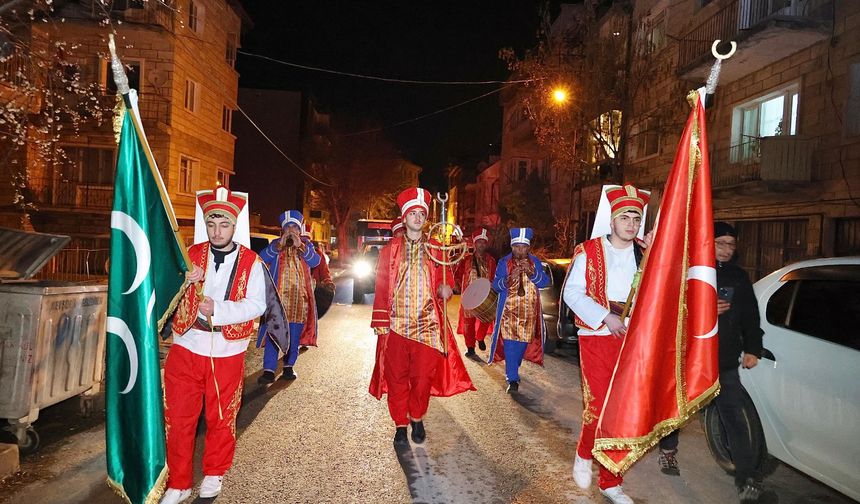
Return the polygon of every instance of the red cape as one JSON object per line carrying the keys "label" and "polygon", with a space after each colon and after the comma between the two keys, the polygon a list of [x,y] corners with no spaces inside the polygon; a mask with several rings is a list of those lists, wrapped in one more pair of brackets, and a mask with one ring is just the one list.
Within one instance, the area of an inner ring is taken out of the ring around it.
{"label": "red cape", "polygon": [[[391,240],[380,252],[377,271],[375,296],[371,328],[390,328],[389,314],[397,272],[397,266],[402,259],[402,254],[405,237],[399,237]],[[445,323],[444,327],[448,344],[448,353],[442,364],[438,368],[431,387],[431,396],[448,397],[470,390],[476,390],[469,376],[459,352],[450,324]],[[369,388],[370,394],[379,399],[389,390],[384,375],[384,357],[387,345],[388,335],[379,335],[377,341],[376,360]],[[431,283],[436,291],[442,283],[443,268],[427,258],[431,273]],[[434,297],[434,304],[439,321],[443,320],[444,305],[441,299]],[[447,283],[452,284],[454,280],[449,269],[445,272]]]}

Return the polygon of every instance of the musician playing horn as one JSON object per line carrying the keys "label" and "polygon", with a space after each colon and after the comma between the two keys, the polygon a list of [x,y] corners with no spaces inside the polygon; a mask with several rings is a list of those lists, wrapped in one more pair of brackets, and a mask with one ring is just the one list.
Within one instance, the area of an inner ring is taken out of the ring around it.
{"label": "musician playing horn", "polygon": [[[485,278],[491,280],[495,277],[496,261],[487,251],[488,243],[488,230],[482,227],[474,231],[471,236],[474,246],[474,252],[465,255],[457,270],[456,277],[462,293],[476,278]],[[485,338],[493,323],[484,322],[470,314],[465,312],[461,305],[459,313],[458,332],[463,334],[467,349],[465,356],[476,359],[475,345],[476,341],[480,350],[486,350]]]}
{"label": "musician playing horn", "polygon": [[[426,221],[430,199],[429,192],[421,188],[411,188],[402,192],[397,198],[403,217],[406,235],[391,239],[380,251],[377,270],[375,298],[371,326],[378,336],[376,360],[369,390],[378,400],[387,392],[389,412],[396,426],[394,441],[395,448],[408,448],[407,425],[412,424],[411,440],[419,444],[424,442],[426,435],[423,420],[428,409],[430,396],[451,396],[474,388],[456,346],[452,331],[443,314],[444,303],[452,294],[452,286],[443,283],[443,267],[430,257],[430,250],[422,230]],[[449,271],[444,274],[448,281],[454,280]],[[440,252],[433,255],[439,260],[444,255]]]}
{"label": "musician playing horn", "polygon": [[510,232],[512,252],[500,260],[496,269],[492,287],[499,295],[488,363],[504,360],[509,393],[514,393],[518,391],[520,381],[519,368],[524,359],[543,366],[543,347],[546,331],[543,319],[539,293],[539,289],[547,286],[550,280],[543,270],[537,257],[529,253],[533,232],[532,228],[512,228]]}

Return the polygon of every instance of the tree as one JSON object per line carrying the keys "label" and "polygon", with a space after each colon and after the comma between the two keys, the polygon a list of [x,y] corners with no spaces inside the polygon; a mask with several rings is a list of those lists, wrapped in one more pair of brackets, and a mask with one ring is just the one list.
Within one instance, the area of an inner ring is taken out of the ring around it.
{"label": "tree", "polygon": [[[340,257],[348,258],[350,253],[348,245],[350,229],[359,218],[393,218],[396,214],[396,195],[403,189],[416,183],[418,168],[404,160],[390,141],[379,133],[349,136],[335,136],[331,144],[315,152],[314,174],[320,181],[313,184],[312,192],[329,211],[332,223],[335,227]],[[414,176],[409,172],[414,170]]]}
{"label": "tree", "polygon": [[534,231],[533,248],[548,248],[552,246],[554,233],[553,226],[554,220],[548,194],[548,186],[540,177],[537,171],[531,171],[523,182],[516,185],[515,189],[500,200],[500,214],[507,228],[516,227],[531,227]]}
{"label": "tree", "polygon": [[[632,115],[634,99],[641,97],[656,70],[651,57],[650,40],[642,35],[642,30],[634,30],[631,0],[586,3],[566,9],[551,24],[547,6],[542,12],[545,21],[539,32],[536,47],[520,58],[512,49],[503,49],[499,55],[508,65],[514,78],[530,80],[522,88],[518,96],[534,126],[534,133],[539,145],[550,152],[556,166],[577,171],[581,175],[600,172],[604,176],[611,173],[613,179],[621,180],[630,130],[629,119]],[[664,112],[656,110],[649,113],[656,116]]]}

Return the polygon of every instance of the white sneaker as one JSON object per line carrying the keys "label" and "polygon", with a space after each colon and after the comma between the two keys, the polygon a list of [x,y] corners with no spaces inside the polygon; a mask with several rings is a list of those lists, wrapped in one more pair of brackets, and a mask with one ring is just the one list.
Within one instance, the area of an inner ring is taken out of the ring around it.
{"label": "white sneaker", "polygon": [[201,483],[199,496],[203,498],[210,498],[218,496],[220,493],[222,488],[223,476],[216,476],[206,475]]}
{"label": "white sneaker", "polygon": [[590,487],[592,479],[592,460],[581,458],[578,454],[575,456],[572,473],[575,484],[582,489],[587,489]]}
{"label": "white sneaker", "polygon": [[625,494],[621,486],[620,485],[609,488],[600,490],[601,494],[610,499],[613,504],[634,504],[634,501],[629,496]]}
{"label": "white sneaker", "polygon": [[168,488],[165,492],[161,500],[160,499],[160,504],[177,504],[185,500],[191,496],[191,488],[182,490],[173,488]]}

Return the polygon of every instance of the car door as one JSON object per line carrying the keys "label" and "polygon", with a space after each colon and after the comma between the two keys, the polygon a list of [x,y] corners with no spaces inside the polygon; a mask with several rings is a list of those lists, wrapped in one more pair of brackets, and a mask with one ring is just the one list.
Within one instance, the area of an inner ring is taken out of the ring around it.
{"label": "car door", "polygon": [[762,360],[757,367],[741,373],[742,381],[750,394],[761,418],[769,452],[781,460],[850,495],[860,495],[860,472],[856,469],[860,456],[860,443],[856,442],[860,429],[860,304],[860,265],[849,274],[831,266],[823,268],[807,268],[795,274],[790,273],[757,294],[764,333],[764,346],[774,354],[776,361]]}

